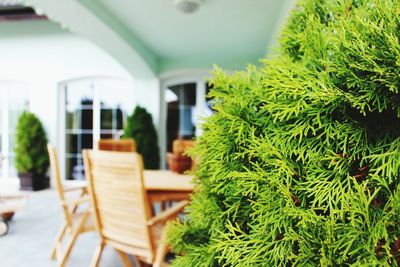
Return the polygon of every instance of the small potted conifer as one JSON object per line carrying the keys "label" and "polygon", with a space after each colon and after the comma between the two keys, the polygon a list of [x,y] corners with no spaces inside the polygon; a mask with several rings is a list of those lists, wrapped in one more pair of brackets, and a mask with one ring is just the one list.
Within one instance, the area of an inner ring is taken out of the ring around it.
{"label": "small potted conifer", "polygon": [[28,190],[35,191],[44,189],[49,187],[49,179],[46,175],[49,165],[49,159],[46,146],[48,141],[45,131],[39,119],[32,113],[28,112],[24,112],[20,117],[16,128],[15,153],[15,163],[19,178],[20,178],[20,186],[21,190]]}
{"label": "small potted conifer", "polygon": [[137,105],[131,116],[128,117],[127,124],[124,130],[124,138],[131,138],[135,139],[137,146],[137,152],[141,154],[143,158],[144,164],[145,169],[158,169],[160,164],[159,150],[157,133],[153,123],[152,115],[144,108]]}

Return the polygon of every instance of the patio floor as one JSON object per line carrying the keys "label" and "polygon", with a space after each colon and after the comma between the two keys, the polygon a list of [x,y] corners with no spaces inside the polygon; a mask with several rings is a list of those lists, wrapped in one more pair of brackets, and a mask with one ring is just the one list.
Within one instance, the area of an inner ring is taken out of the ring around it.
{"label": "patio floor", "polygon": [[[62,220],[61,209],[56,194],[55,190],[47,190],[30,194],[27,207],[23,210],[17,213],[14,218],[10,223],[10,231],[6,236],[0,237],[0,267],[17,267],[22,266],[39,267],[56,266],[56,262],[49,259],[50,250],[57,232],[61,224]],[[78,267],[85,267],[90,265],[93,252],[98,242],[98,238],[94,232],[92,233],[86,233],[80,236],[70,256],[67,266]],[[122,265],[117,254],[111,248],[106,248],[100,264],[101,267],[118,267]]]}

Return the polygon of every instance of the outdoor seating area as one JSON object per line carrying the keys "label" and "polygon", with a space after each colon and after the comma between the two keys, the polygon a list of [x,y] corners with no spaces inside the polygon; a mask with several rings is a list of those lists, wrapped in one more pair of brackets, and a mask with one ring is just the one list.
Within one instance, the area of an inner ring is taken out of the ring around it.
{"label": "outdoor seating area", "polygon": [[[32,215],[32,206],[43,208],[40,221],[49,231],[32,233],[27,238],[40,236],[39,241],[49,245],[40,249],[40,255],[46,254],[49,266],[73,266],[84,258],[92,266],[105,266],[113,260],[111,266],[141,266],[146,263],[155,266],[165,266],[166,257],[169,251],[169,246],[165,241],[166,234],[164,225],[170,220],[175,220],[187,205],[193,190],[192,175],[175,173],[168,170],[144,170],[142,156],[132,151],[135,144],[134,139],[122,140],[99,140],[99,149],[83,151],[87,181],[68,181],[61,177],[56,147],[48,143],[47,147],[55,189],[28,193],[18,191],[19,185],[12,182],[8,185],[0,183],[0,213],[7,228],[3,228],[1,237],[3,242],[11,243],[6,239],[15,240],[27,231],[19,233]],[[9,249],[3,249],[2,262],[14,261]],[[42,258],[31,266],[44,266],[38,263],[47,261]],[[115,255],[110,257],[111,252],[106,246],[112,247]],[[6,216],[9,212],[13,212],[12,217],[6,220]],[[32,223],[40,223],[35,216]],[[27,245],[27,249],[31,248],[35,244]],[[58,217],[49,220],[47,216]],[[119,260],[119,264],[114,263]]]}
{"label": "outdoor seating area", "polygon": [[156,267],[383,266],[400,266],[400,0],[125,0],[0,0],[0,267]]}

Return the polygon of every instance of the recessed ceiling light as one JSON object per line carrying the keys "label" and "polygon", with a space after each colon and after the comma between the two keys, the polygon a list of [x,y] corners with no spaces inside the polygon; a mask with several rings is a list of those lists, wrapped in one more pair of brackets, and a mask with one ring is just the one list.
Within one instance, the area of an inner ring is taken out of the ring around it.
{"label": "recessed ceiling light", "polygon": [[178,9],[184,13],[193,13],[198,10],[200,6],[203,1],[201,0],[174,0],[174,4],[177,8]]}

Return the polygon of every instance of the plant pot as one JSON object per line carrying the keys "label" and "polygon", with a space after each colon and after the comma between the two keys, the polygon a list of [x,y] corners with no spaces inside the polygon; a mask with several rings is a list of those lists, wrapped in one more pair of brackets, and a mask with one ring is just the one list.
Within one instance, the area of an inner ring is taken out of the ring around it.
{"label": "plant pot", "polygon": [[187,156],[180,153],[167,153],[167,159],[168,165],[170,170],[177,173],[182,173],[186,171],[191,169],[192,162],[191,158]]}
{"label": "plant pot", "polygon": [[26,173],[18,173],[18,175],[20,179],[20,189],[23,190],[33,191],[37,191],[45,189],[49,187],[49,179],[47,176],[30,172]]}
{"label": "plant pot", "polygon": [[13,212],[4,212],[6,213],[1,213],[0,216],[6,221],[10,221],[13,217],[15,213]]}

